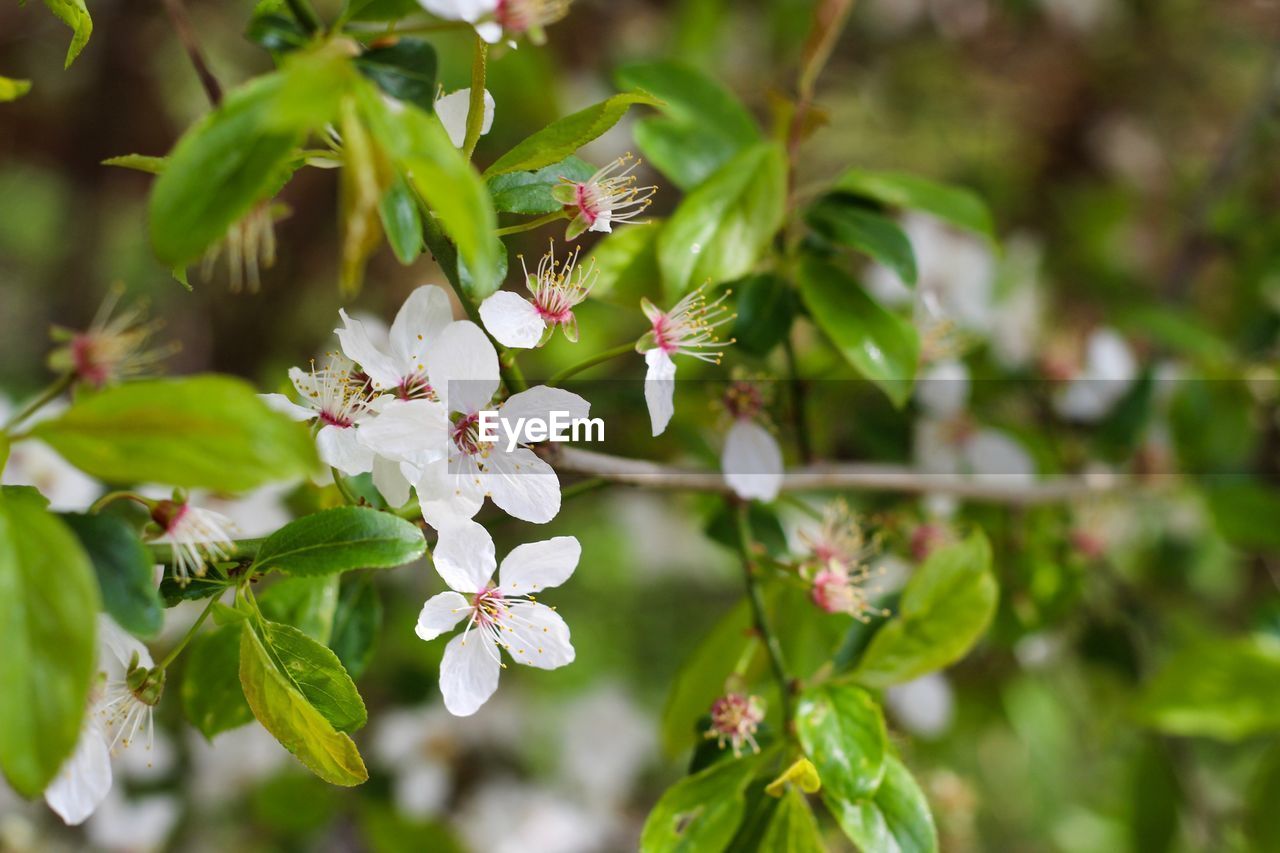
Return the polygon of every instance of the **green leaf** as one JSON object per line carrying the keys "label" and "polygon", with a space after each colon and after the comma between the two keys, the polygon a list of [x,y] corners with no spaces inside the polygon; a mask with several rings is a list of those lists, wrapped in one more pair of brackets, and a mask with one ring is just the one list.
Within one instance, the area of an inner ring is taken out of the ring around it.
{"label": "green leaf", "polygon": [[[1154,734],[1142,740],[1135,755],[1129,785],[1131,800],[1131,812],[1129,826],[1131,849],[1143,853],[1164,853],[1173,849],[1178,832],[1181,789],[1176,767],[1172,758],[1170,745]],[[1264,849],[1280,849],[1272,845]]]}
{"label": "green leaf", "polygon": [[291,17],[274,13],[256,14],[250,22],[245,33],[246,39],[278,56],[298,50],[306,46],[311,40],[310,35]]}
{"label": "green leaf", "polygon": [[263,623],[265,645],[284,673],[307,700],[339,732],[348,732],[361,728],[367,721],[367,711],[354,683],[333,651],[292,626],[268,621]]}
{"label": "green leaf", "polygon": [[760,764],[760,756],[753,755],[745,758],[721,761],[676,783],[663,794],[645,822],[640,845],[641,853],[698,853],[723,849],[733,837],[745,811],[745,792]]}
{"label": "green leaf", "polygon": [[416,526],[391,514],[363,507],[339,507],[310,515],[294,521],[269,536],[260,547],[253,568],[260,571],[275,569],[297,576],[315,576],[362,568],[392,568],[419,558],[425,552],[425,538]]}
{"label": "green leaf", "polygon": [[827,684],[802,693],[796,705],[795,722],[796,734],[807,756],[817,768],[824,791],[843,799],[854,800],[872,796],[884,777],[887,736],[882,710],[868,692],[856,686],[845,684]]}
{"label": "green leaf", "polygon": [[384,232],[398,260],[405,265],[412,263],[421,253],[423,245],[423,226],[418,203],[410,187],[403,177],[397,177],[382,195],[379,211]]}
{"label": "green leaf", "polygon": [[788,788],[770,822],[759,849],[763,853],[825,853],[826,849],[811,808],[802,793],[797,788]]}
{"label": "green leaf", "polygon": [[599,137],[615,125],[632,105],[639,104],[653,105],[659,102],[646,94],[620,94],[558,120],[530,136],[502,156],[483,173],[485,178],[520,171],[532,171],[564,160],[585,144]]}
{"label": "green leaf", "polygon": [[163,625],[163,610],[153,577],[154,561],[134,530],[122,519],[109,515],[65,514],[62,519],[77,537],[90,559],[96,574],[104,609],[126,631],[141,637],[154,637]]}
{"label": "green leaf", "polygon": [[23,79],[17,79],[0,76],[0,103],[14,101],[28,93],[31,88],[31,81]]}
{"label": "green leaf", "polygon": [[594,262],[598,275],[597,282],[592,291],[592,296],[634,308],[642,298],[659,299],[658,284],[661,274],[657,264],[656,245],[663,224],[654,220],[649,222],[616,229],[597,242],[583,262],[589,267]]}
{"label": "green leaf", "polygon": [[367,781],[368,773],[355,745],[349,736],[336,730],[330,723],[307,699],[275,662],[250,624],[246,622],[241,629],[241,644],[239,674],[245,696],[255,716],[270,733],[316,775],[332,784],[351,786]]}
{"label": "green leaf", "polygon": [[1246,791],[1244,823],[1247,835],[1256,850],[1280,850],[1280,821],[1276,821],[1276,803],[1280,801],[1280,746],[1273,745],[1265,754]]}
{"label": "green leaf", "polygon": [[991,213],[982,198],[969,189],[944,184],[910,174],[852,169],[842,175],[833,186],[832,190],[868,198],[889,206],[924,211],[940,218],[960,228],[971,231],[995,241],[996,235]]}
{"label": "green leaf", "polygon": [[882,783],[872,797],[853,800],[842,798],[825,788],[822,793],[824,801],[848,837],[863,851],[878,853],[935,853],[939,849],[935,825],[926,799],[908,769],[892,754],[885,758],[885,771]]}
{"label": "green leaf", "polygon": [[329,645],[353,678],[359,678],[369,666],[383,617],[382,605],[376,588],[367,575],[353,581],[343,582],[333,625]]}
{"label": "green leaf", "polygon": [[837,195],[822,201],[810,208],[805,218],[812,227],[830,241],[863,253],[893,270],[903,282],[914,286],[918,277],[916,261],[910,241],[900,226],[890,218],[858,204],[840,200]]}
{"label": "green leaf", "polygon": [[65,59],[64,67],[69,67],[87,43],[93,29],[93,25],[84,0],[43,0],[52,13],[72,29],[73,35]]}
{"label": "green leaf", "polygon": [[104,159],[101,165],[120,167],[157,175],[162,173],[167,162],[167,158],[136,154],[130,154]]}
{"label": "green leaf", "polygon": [[885,309],[870,297],[847,273],[827,261],[807,255],[802,262],[799,280],[801,295],[810,315],[845,358],[864,376],[878,385],[896,406],[902,407],[909,398],[919,358],[919,340],[916,330],[909,321]]}
{"label": "green leaf", "polygon": [[1241,548],[1274,553],[1280,552],[1280,526],[1275,523],[1280,517],[1280,491],[1253,480],[1232,478],[1208,483],[1203,490],[1209,508],[1218,530],[1226,540]]}
{"label": "green leaf", "polygon": [[263,615],[270,620],[294,626],[316,641],[328,645],[333,629],[338,604],[340,575],[334,574],[314,577],[287,577],[273,584],[256,599]]}
{"label": "green leaf", "polygon": [[125,383],[79,399],[58,417],[37,423],[31,431],[77,467],[96,478],[113,483],[147,482],[234,492],[309,474],[315,467],[314,445],[306,428],[269,409],[247,384],[231,377],[208,375],[177,379],[159,379]]}
{"label": "green leaf", "polygon": [[1139,718],[1159,731],[1182,736],[1201,736],[1232,741],[1280,728],[1280,641],[1264,634],[1230,639],[1198,641],[1190,644],[1172,657],[1144,688],[1137,709]]}
{"label": "green leaf", "polygon": [[571,156],[561,161],[534,171],[515,172],[496,176],[486,182],[496,210],[525,215],[535,215],[552,213],[563,208],[563,204],[552,197],[552,189],[560,185],[562,178],[576,182],[583,182],[590,178],[595,170],[591,165],[575,156]]}
{"label": "green leaf", "polygon": [[271,197],[286,183],[296,165],[295,149],[311,131],[319,130],[335,118],[341,94],[348,89],[352,77],[349,63],[334,49],[308,54],[290,54],[280,71],[257,78],[230,93],[218,108],[191,127],[174,148],[152,192],[149,211],[152,242],[158,258],[167,266],[183,266],[201,258],[206,251],[223,240],[229,230],[257,204]]}
{"label": "green leaf", "polygon": [[95,664],[95,631],[99,600],[90,562],[73,533],[45,508],[47,502],[33,489],[6,487],[0,491],[0,623],[3,635],[3,653],[0,658],[0,767],[12,787],[25,797],[35,797],[52,780],[78,741]]}
{"label": "green leaf", "polygon": [[410,181],[433,211],[469,269],[472,277],[468,290],[474,298],[484,298],[500,286],[499,256],[502,245],[492,236],[496,227],[496,216],[485,184],[461,153],[453,146],[439,121],[432,115],[410,105],[398,110],[390,109],[374,86],[367,84],[357,87],[360,113],[370,132],[399,171],[409,177]]}
{"label": "green leaf", "polygon": [[189,722],[209,740],[221,732],[237,728],[252,721],[255,717],[246,700],[239,679],[241,625],[229,624],[195,637],[185,654],[181,695],[184,712]]}
{"label": "green leaf", "polygon": [[368,49],[355,60],[356,67],[386,94],[401,101],[414,104],[427,113],[433,113],[437,89],[437,55],[431,44],[420,39],[401,37],[394,44]]}
{"label": "green leaf", "polygon": [[185,601],[197,601],[220,595],[233,584],[226,579],[218,576],[209,571],[205,577],[193,577],[184,583],[171,575],[166,575],[161,581],[158,592],[165,608],[171,608]]}
{"label": "green leaf", "polygon": [[793,290],[784,279],[771,273],[747,277],[728,286],[736,293],[736,314],[731,335],[735,342],[735,348],[763,358],[788,337],[795,314],[796,300]]}
{"label": "green leaf", "polygon": [[698,185],[742,148],[760,141],[760,132],[749,112],[732,94],[711,78],[692,67],[671,61],[626,65],[615,74],[620,88],[641,89],[661,99],[661,116],[645,118],[635,124],[634,134],[638,147],[647,159],[683,190],[689,190]]}
{"label": "green leaf", "polygon": [[658,244],[658,260],[669,297],[677,297],[708,281],[716,283],[741,277],[752,270],[783,222],[786,192],[785,156],[780,146],[772,143],[762,143],[746,148],[729,160],[683,200],[661,233]]}
{"label": "green leaf", "polygon": [[908,681],[951,664],[963,657],[985,632],[995,613],[998,597],[998,586],[991,568],[991,549],[982,531],[976,531],[964,541],[937,549],[913,575],[903,591],[897,613],[875,634],[852,675],[853,679],[864,685],[880,688]]}

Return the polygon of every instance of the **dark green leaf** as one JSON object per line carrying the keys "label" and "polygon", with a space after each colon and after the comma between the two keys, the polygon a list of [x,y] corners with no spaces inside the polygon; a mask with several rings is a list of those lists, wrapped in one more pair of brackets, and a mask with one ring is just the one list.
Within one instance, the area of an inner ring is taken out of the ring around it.
{"label": "dark green leaf", "polygon": [[143,637],[153,637],[163,625],[162,607],[153,576],[154,561],[134,530],[122,519],[109,515],[66,514],[61,518],[75,534],[88,555],[95,571],[104,607],[120,626],[131,633]]}
{"label": "dark green leaf", "polygon": [[259,549],[254,565],[257,570],[276,569],[297,576],[311,576],[329,574],[360,568],[392,568],[411,561],[425,553],[425,541],[421,531],[410,523],[391,514],[360,507],[340,507],[309,515],[292,522],[267,538]]}
{"label": "dark green leaf", "polygon": [[761,756],[752,755],[744,758],[719,762],[678,782],[664,793],[646,820],[639,847],[643,853],[697,853],[722,849],[730,842],[742,820],[745,809],[745,792],[761,762]]}
{"label": "dark green leaf", "polygon": [[632,104],[657,104],[653,98],[643,94],[620,94],[556,121],[527,138],[501,157],[484,172],[486,178],[518,171],[532,171],[561,161],[573,154],[582,146],[600,136],[614,126]]}
{"label": "dark green leaf", "polygon": [[384,232],[398,260],[405,265],[412,263],[421,253],[423,246],[423,226],[418,203],[411,189],[403,177],[397,177],[383,194],[379,207],[379,212]]}
{"label": "dark green leaf", "polygon": [[278,14],[268,13],[254,16],[245,33],[247,39],[274,54],[285,54],[299,49],[307,45],[311,39],[308,34],[293,18]]}
{"label": "dark green leaf", "polygon": [[125,383],[81,398],[59,416],[36,424],[31,433],[49,444],[74,465],[97,478],[112,483],[148,482],[233,492],[247,490],[269,482],[287,480],[310,473],[315,467],[314,445],[306,428],[271,410],[245,382],[225,376],[208,375],[177,379],[158,379]]}
{"label": "dark green leaf", "polygon": [[1133,767],[1130,787],[1133,805],[1130,826],[1131,849],[1137,853],[1165,853],[1174,847],[1179,821],[1180,786],[1168,743],[1153,735],[1145,739],[1139,747]]}
{"label": "dark green leaf", "polygon": [[1280,491],[1251,479],[1224,478],[1220,481],[1211,481],[1204,487],[1204,493],[1217,528],[1224,538],[1239,547],[1275,553],[1280,551],[1280,524],[1276,523],[1280,516]]}
{"label": "dark green leaf", "polygon": [[329,643],[330,647],[353,678],[359,678],[369,665],[382,621],[382,606],[376,587],[366,576],[343,583]]}
{"label": "dark green leaf", "polygon": [[412,38],[399,38],[394,44],[368,49],[355,60],[356,67],[367,77],[375,82],[384,93],[396,99],[414,104],[427,113],[432,113],[437,92],[436,74],[437,70],[437,59],[435,49],[427,42]]}
{"label": "dark green leaf", "polygon": [[785,280],[775,274],[762,274],[743,279],[728,286],[736,293],[736,316],[731,335],[735,342],[735,348],[763,358],[788,337],[795,314],[796,300],[794,292]]}
{"label": "dark green leaf", "polygon": [[919,339],[916,331],[910,322],[880,306],[846,273],[827,261],[808,255],[801,264],[800,285],[801,295],[811,317],[843,355],[862,375],[876,383],[897,406],[903,406],[910,395],[919,358]]}
{"label": "dark green leaf", "polygon": [[866,853],[937,853],[938,847],[937,833],[927,800],[907,768],[893,754],[885,757],[885,769],[883,781],[872,797],[852,800],[843,798],[828,788],[823,789],[823,799],[841,827],[858,848]]}
{"label": "dark green leaf", "polygon": [[171,608],[185,601],[196,601],[216,596],[224,592],[229,587],[231,582],[214,574],[209,574],[204,577],[194,577],[183,583],[174,576],[167,574],[161,581],[158,592],[165,608]]}
{"label": "dark green leaf", "polygon": [[817,768],[824,791],[845,800],[857,800],[871,796],[878,788],[884,775],[887,740],[885,725],[880,707],[866,690],[848,684],[828,684],[802,692],[796,705],[795,721],[796,733],[806,755]]}
{"label": "dark green leaf", "polygon": [[949,665],[964,656],[985,632],[996,610],[998,587],[991,566],[991,549],[984,534],[977,530],[964,541],[937,549],[913,575],[903,591],[897,612],[873,637],[852,677],[860,683],[878,688],[904,682]]}
{"label": "dark green leaf", "polygon": [[786,165],[783,150],[774,143],[760,143],[744,149],[728,161],[686,197],[663,229],[658,242],[658,256],[664,283],[670,297],[677,297],[708,281],[716,283],[741,277],[752,270],[783,222],[786,192]]}
{"label": "dark green leaf", "polygon": [[977,233],[994,241],[996,237],[993,221],[987,205],[977,194],[966,188],[951,186],[910,174],[853,169],[845,173],[833,186],[833,190],[868,198],[890,206],[918,210],[932,214],[958,227]]}
{"label": "dark green leaf", "polygon": [[575,182],[585,182],[595,171],[591,165],[575,156],[571,156],[562,161],[537,170],[507,173],[490,178],[487,183],[496,211],[528,215],[548,214],[561,209],[564,205],[552,197],[551,190],[560,184],[562,178]]}
{"label": "dark green leaf", "polygon": [[254,719],[239,680],[240,637],[241,625],[229,624],[195,637],[184,655],[185,660],[181,690],[181,699],[186,717],[206,738],[211,739],[218,733],[245,725]]}
{"label": "dark green leaf", "polygon": [[333,784],[351,786],[365,782],[369,775],[351,737],[336,730],[322,714],[312,705],[273,659],[252,627],[247,621],[241,629],[240,678],[244,694],[255,716],[273,736],[319,777]]}
{"label": "dark green leaf", "polygon": [[1256,851],[1280,850],[1280,822],[1276,818],[1276,805],[1280,800],[1280,747],[1273,745],[1266,753],[1248,787],[1245,800],[1245,814],[1244,821],[1247,835]]}
{"label": "dark green leaf", "polygon": [[45,508],[47,502],[33,489],[4,487],[0,492],[0,631],[4,639],[0,658],[0,767],[14,790],[27,797],[36,797],[55,776],[79,738],[95,664],[95,628],[100,602],[90,562],[73,533]]}
{"label": "dark green leaf", "polygon": [[908,237],[896,222],[882,214],[858,204],[841,200],[839,196],[832,196],[820,202],[809,210],[806,216],[808,223],[828,240],[863,253],[894,271],[903,282],[914,286],[918,276],[915,256]]}

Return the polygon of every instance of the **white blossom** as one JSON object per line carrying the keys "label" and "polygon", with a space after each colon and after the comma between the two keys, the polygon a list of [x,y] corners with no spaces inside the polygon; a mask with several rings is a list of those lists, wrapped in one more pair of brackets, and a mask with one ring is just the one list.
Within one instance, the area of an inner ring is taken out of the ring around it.
{"label": "white blossom", "polygon": [[563,328],[565,336],[571,343],[578,340],[577,320],[573,309],[586,299],[597,278],[594,261],[586,268],[578,266],[578,249],[558,266],[553,246],[541,260],[533,275],[524,267],[526,284],[532,298],[528,300],[510,291],[497,290],[480,305],[479,312],[487,331],[502,345],[511,348],[529,348],[541,346],[547,342],[557,327]]}
{"label": "white blossom", "polygon": [[729,290],[709,303],[703,287],[699,287],[685,296],[669,311],[663,312],[646,299],[642,300],[642,308],[652,327],[637,344],[637,350],[644,354],[648,368],[645,381],[645,397],[651,420],[652,434],[656,437],[664,432],[674,412],[674,384],[676,368],[673,356],[685,355],[719,365],[722,355],[721,350],[735,341],[719,341],[715,329],[735,319],[722,305],[729,295]]}
{"label": "white blossom", "polygon": [[566,239],[573,240],[586,231],[610,233],[614,224],[628,222],[640,215],[648,208],[657,189],[655,186],[637,186],[637,179],[633,172],[641,163],[628,153],[601,168],[585,181],[579,182],[562,177],[561,184],[552,190],[552,196],[574,213],[566,232]]}
{"label": "white blossom", "polygon": [[[470,88],[464,88],[448,94],[441,94],[434,103],[435,112],[454,146],[461,149],[465,144],[466,127],[470,112]],[[495,112],[495,102],[489,91],[485,89],[483,97],[483,117],[479,135],[486,135],[491,130]]]}
{"label": "white blossom", "polygon": [[372,470],[373,453],[357,439],[357,427],[371,416],[373,411],[368,394],[368,381],[354,374],[351,360],[334,354],[326,367],[318,369],[313,362],[309,373],[295,367],[290,369],[289,376],[304,404],[298,405],[282,394],[262,394],[265,402],[273,409],[297,421],[312,421],[319,426],[316,436],[318,451],[323,462],[345,474],[354,476]]}
{"label": "white blossom", "polygon": [[459,20],[472,24],[480,37],[490,43],[498,43],[505,36],[511,40],[527,36],[533,43],[540,43],[545,39],[544,28],[567,15],[571,0],[418,0],[426,11],[444,20]]}

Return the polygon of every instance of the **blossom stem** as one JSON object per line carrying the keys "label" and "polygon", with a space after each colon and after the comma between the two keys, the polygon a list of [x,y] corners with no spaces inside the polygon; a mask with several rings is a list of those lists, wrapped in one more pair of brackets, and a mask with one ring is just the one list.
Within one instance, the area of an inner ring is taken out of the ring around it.
{"label": "blossom stem", "polygon": [[497,229],[494,233],[498,236],[503,236],[531,231],[547,224],[568,218],[567,210],[563,209],[516,225]]}
{"label": "blossom stem", "polygon": [[191,63],[210,103],[215,108],[220,105],[222,98],[221,86],[209,67],[195,34],[195,31],[180,0],[165,0],[164,5],[171,24]]}
{"label": "blossom stem", "polygon": [[612,359],[635,351],[635,342],[631,341],[604,351],[566,368],[553,375],[545,384],[552,386],[557,386],[565,380],[583,371]]}
{"label": "blossom stem", "polygon": [[128,491],[112,491],[102,496],[91,505],[88,510],[90,514],[98,514],[109,505],[118,500],[132,500],[149,509],[154,506],[154,503],[143,497],[135,493]]}
{"label": "blossom stem", "polygon": [[18,426],[29,417],[45,405],[58,397],[74,383],[75,376],[73,372],[67,372],[61,376],[10,418],[3,426],[3,431],[8,432]]}
{"label": "blossom stem", "polygon": [[562,503],[571,498],[592,492],[609,485],[608,481],[602,478],[592,478],[575,483],[564,488],[561,495]]}
{"label": "blossom stem", "polygon": [[217,603],[220,596],[214,596],[181,639],[154,668],[164,670],[174,661],[200,629],[212,610],[213,606]]}
{"label": "blossom stem", "polygon": [[737,504],[737,521],[740,554],[743,566],[745,587],[756,630],[766,650],[772,672],[781,693],[784,730],[790,731],[791,705],[791,696],[793,692],[793,679],[788,675],[780,644],[769,623],[758,581],[760,571],[754,552],[755,545],[752,535],[749,516],[750,503],[743,501]]}
{"label": "blossom stem", "polygon": [[467,160],[471,159],[483,129],[484,115],[487,55],[488,47],[487,43],[477,35],[475,38],[468,112],[464,138],[463,153]]}
{"label": "blossom stem", "polygon": [[794,347],[788,334],[782,341],[788,369],[790,393],[790,408],[797,449],[802,461],[807,464],[813,461],[813,452],[810,440],[810,434],[807,421],[805,384],[799,375]]}
{"label": "blossom stem", "polygon": [[359,500],[351,491],[345,480],[345,478],[335,467],[331,467],[331,471],[335,485],[343,498],[344,502],[349,505],[359,505]]}

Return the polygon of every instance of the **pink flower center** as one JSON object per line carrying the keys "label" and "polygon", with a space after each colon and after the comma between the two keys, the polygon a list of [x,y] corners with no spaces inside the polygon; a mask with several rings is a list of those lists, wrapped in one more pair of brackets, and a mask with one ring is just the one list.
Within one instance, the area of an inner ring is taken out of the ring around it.
{"label": "pink flower center", "polygon": [[100,388],[108,382],[111,374],[109,366],[99,355],[94,337],[88,334],[76,334],[72,340],[70,346],[72,359],[76,375],[82,380]]}
{"label": "pink flower center", "polygon": [[479,438],[479,429],[478,424],[479,416],[476,412],[462,418],[455,422],[452,429],[452,439],[456,447],[466,455],[475,455],[481,452],[483,445]]}
{"label": "pink flower center", "polygon": [[581,183],[576,185],[576,202],[581,214],[589,225],[594,225],[602,212],[597,195],[589,184]]}
{"label": "pink flower center", "polygon": [[652,331],[657,348],[670,356],[678,350],[678,343],[672,339],[670,332],[668,314],[660,314],[652,321]]}
{"label": "pink flower center", "polygon": [[532,23],[529,3],[525,0],[498,0],[494,15],[496,21],[509,33],[518,34],[528,30]]}
{"label": "pink flower center", "polygon": [[436,396],[434,390],[422,373],[415,373],[403,378],[395,393],[398,398],[403,400],[420,399],[435,399]]}
{"label": "pink flower center", "polygon": [[319,414],[319,420],[328,425],[343,428],[348,428],[353,426],[353,421],[348,417],[322,410]]}
{"label": "pink flower center", "polygon": [[473,602],[474,620],[479,627],[487,627],[497,623],[506,609],[503,593],[498,588],[490,587],[478,592]]}

